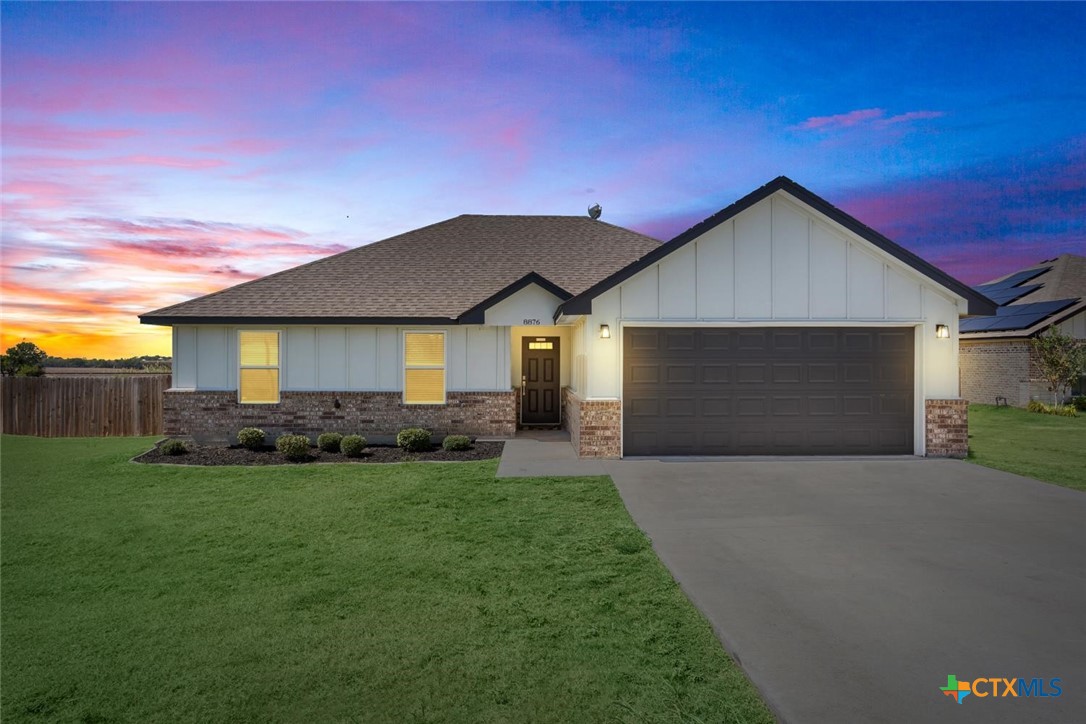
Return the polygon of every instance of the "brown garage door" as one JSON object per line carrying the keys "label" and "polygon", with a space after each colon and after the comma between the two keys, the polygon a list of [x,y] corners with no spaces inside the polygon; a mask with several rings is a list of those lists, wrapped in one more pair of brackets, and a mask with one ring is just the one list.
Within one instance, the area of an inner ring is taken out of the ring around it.
{"label": "brown garage door", "polygon": [[628,456],[655,455],[911,454],[913,450],[913,328],[629,328],[623,331],[623,454]]}

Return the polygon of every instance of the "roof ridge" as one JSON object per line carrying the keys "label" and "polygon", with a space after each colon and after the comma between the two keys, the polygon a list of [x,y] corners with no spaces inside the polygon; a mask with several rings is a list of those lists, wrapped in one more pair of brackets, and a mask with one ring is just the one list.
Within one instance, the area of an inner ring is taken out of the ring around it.
{"label": "roof ridge", "polygon": [[332,255],[323,257],[298,265],[289,267],[273,273],[223,288],[213,292],[145,313],[139,316],[159,315],[168,312],[176,307],[192,302],[198,299],[207,299],[260,282],[280,276],[288,272],[293,272],[341,257],[358,251],[365,248],[369,248],[385,242],[394,240],[412,233],[450,222],[461,217],[452,217],[437,222],[389,237],[353,247]]}

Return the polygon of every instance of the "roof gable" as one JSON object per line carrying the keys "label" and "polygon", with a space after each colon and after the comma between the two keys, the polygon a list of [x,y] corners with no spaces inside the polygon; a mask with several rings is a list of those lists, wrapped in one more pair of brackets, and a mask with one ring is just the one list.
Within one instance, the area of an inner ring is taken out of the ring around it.
{"label": "roof gable", "polygon": [[994,312],[995,306],[989,299],[852,217],[788,178],[781,176],[680,234],[648,254],[590,287],[563,304],[557,314],[584,314],[591,313],[593,299],[678,250],[779,191],[784,191],[798,201],[829,219],[935,282],[968,300],[970,314],[986,314]]}

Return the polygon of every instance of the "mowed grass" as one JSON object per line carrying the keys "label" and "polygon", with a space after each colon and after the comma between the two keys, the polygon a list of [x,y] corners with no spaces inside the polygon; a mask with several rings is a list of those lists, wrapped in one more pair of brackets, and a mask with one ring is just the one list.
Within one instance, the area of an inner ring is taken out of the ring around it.
{"label": "mowed grass", "polygon": [[260,469],[147,466],[126,462],[150,446],[152,439],[39,439],[7,436],[2,439],[2,569],[0,713],[4,722],[68,721],[191,722],[767,722],[772,716],[653,553],[607,478],[494,480],[496,463],[292,466]]}
{"label": "mowed grass", "polygon": [[1028,412],[1024,409],[987,405],[969,405],[969,461],[1074,489],[1086,491],[1086,415],[1073,418]]}

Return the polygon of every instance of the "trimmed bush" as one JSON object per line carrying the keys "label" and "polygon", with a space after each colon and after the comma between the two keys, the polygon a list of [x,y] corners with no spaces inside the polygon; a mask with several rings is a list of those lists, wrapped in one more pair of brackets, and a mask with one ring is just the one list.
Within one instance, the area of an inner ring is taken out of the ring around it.
{"label": "trimmed bush", "polygon": [[318,436],[317,443],[318,448],[324,452],[335,453],[340,452],[343,435],[336,432],[327,432]]}
{"label": "trimmed bush", "polygon": [[1075,405],[1049,405],[1036,401],[1031,401],[1027,407],[1027,411],[1060,416],[1073,417],[1078,417],[1078,411]]}
{"label": "trimmed bush", "polygon": [[164,455],[174,456],[181,455],[187,452],[187,448],[183,441],[173,439],[169,439],[161,444],[160,449]]}
{"label": "trimmed bush", "polygon": [[357,434],[349,435],[343,437],[340,443],[340,449],[343,454],[349,457],[360,457],[362,454],[367,442],[365,438]]}
{"label": "trimmed bush", "polygon": [[398,432],[396,440],[398,446],[408,452],[422,452],[430,450],[432,446],[430,440],[431,434],[429,431],[419,428],[408,428]]}
{"label": "trimmed bush", "polygon": [[1086,395],[1080,395],[1072,398],[1071,403],[1077,410],[1082,412],[1086,412]]}
{"label": "trimmed bush", "polygon": [[463,435],[450,435],[445,437],[442,443],[442,448],[446,451],[464,451],[470,449],[472,444],[470,437]]}
{"label": "trimmed bush", "polygon": [[266,436],[264,431],[257,428],[248,427],[242,429],[238,432],[237,439],[239,443],[244,447],[251,450],[261,450],[265,445]]}
{"label": "trimmed bush", "polygon": [[304,435],[285,434],[277,438],[275,445],[277,450],[285,456],[288,460],[295,461],[303,461],[309,459],[309,450],[310,446],[308,437]]}

